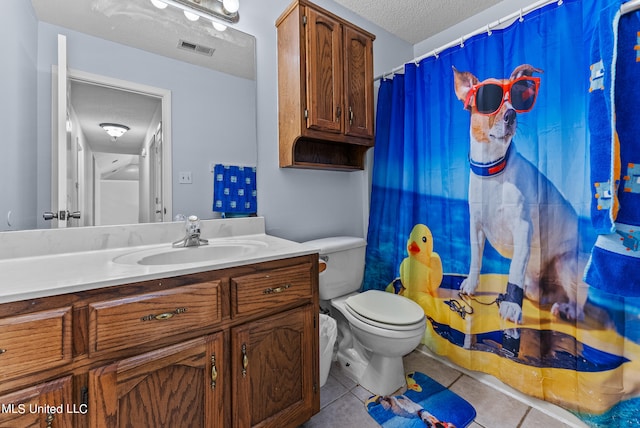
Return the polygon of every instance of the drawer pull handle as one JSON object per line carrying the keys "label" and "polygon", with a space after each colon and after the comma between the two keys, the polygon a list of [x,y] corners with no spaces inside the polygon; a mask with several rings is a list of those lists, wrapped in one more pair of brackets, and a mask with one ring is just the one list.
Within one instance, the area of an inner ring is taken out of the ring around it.
{"label": "drawer pull handle", "polygon": [[211,389],[215,389],[218,376],[218,372],[216,367],[215,354],[211,356],[211,365],[212,363],[211,372]]}
{"label": "drawer pull handle", "polygon": [[290,288],[291,286],[291,284],[285,284],[285,285],[275,288],[270,288],[272,287],[266,288],[263,292],[263,294],[273,294],[282,292]]}
{"label": "drawer pull handle", "polygon": [[151,314],[141,317],[142,322],[143,321],[162,320],[166,320],[171,318],[175,315],[178,315],[187,312],[187,308],[178,308],[172,312],[167,312],[159,314]]}
{"label": "drawer pull handle", "polygon": [[241,349],[242,355],[242,377],[246,377],[247,370],[249,362],[247,354],[246,344],[243,344]]}

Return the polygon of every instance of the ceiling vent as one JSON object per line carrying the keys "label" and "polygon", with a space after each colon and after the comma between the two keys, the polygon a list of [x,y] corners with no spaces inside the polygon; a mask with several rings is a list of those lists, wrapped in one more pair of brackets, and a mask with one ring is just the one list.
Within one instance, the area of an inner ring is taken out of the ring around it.
{"label": "ceiling vent", "polygon": [[201,55],[212,56],[215,50],[216,49],[212,48],[194,43],[188,42],[183,40],[179,40],[178,44],[178,48],[189,51],[201,54]]}

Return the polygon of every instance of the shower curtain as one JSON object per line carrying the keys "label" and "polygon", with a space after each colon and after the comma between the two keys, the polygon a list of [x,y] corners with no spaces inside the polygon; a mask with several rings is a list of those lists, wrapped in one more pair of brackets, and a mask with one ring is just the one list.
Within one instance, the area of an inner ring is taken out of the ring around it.
{"label": "shower curtain", "polygon": [[[592,426],[637,426],[640,403],[640,252],[638,248],[640,214],[640,166],[640,143],[632,115],[637,106],[640,66],[640,20],[637,12],[621,17],[617,14],[621,1],[604,0],[586,1],[572,0],[550,4],[517,19],[505,29],[488,31],[417,63],[405,64],[404,73],[382,79],[379,87],[368,242],[363,289],[381,289],[411,298],[423,307],[428,321],[424,342],[429,349],[463,367],[492,374],[518,390],[569,409]],[[628,107],[627,134],[620,130],[622,110],[614,106],[626,101]],[[617,24],[626,28],[627,40],[618,34]]]}

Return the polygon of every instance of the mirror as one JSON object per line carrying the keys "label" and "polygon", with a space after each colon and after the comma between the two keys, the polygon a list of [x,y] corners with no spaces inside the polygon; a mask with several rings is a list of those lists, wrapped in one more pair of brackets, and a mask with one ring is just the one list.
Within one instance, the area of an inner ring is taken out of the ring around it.
{"label": "mirror", "polygon": [[[185,19],[181,11],[168,7],[162,10],[154,8],[148,0],[92,0],[88,1],[6,0],[0,22],[0,34],[17,42],[4,44],[0,49],[8,64],[6,78],[1,79],[0,115],[4,131],[0,167],[0,230],[17,230],[52,227],[43,218],[43,212],[51,210],[53,189],[51,176],[57,166],[52,163],[52,105],[53,77],[57,64],[57,34],[65,34],[67,41],[67,61],[71,83],[68,92],[74,114],[80,122],[84,116],[92,116],[95,123],[102,107],[106,116],[108,95],[90,95],[96,102],[91,115],[84,115],[84,107],[74,106],[74,75],[88,75],[164,90],[170,93],[170,117],[167,123],[149,123],[143,133],[146,147],[161,137],[170,143],[169,162],[171,173],[168,179],[172,203],[167,211],[173,214],[194,214],[204,219],[217,217],[211,210],[213,189],[212,164],[255,165],[257,158],[255,60],[255,38],[230,27],[221,32],[204,19],[194,23]],[[86,140],[99,138],[110,141],[98,123],[80,124]],[[97,171],[102,163],[115,160],[107,150],[101,148],[100,155],[85,164],[85,169],[95,161]],[[142,169],[142,149],[137,153],[127,153],[130,170]],[[183,183],[178,179],[185,174],[191,176],[191,183]],[[118,107],[118,111],[126,122],[126,108]],[[155,217],[146,215],[141,221],[157,221]],[[156,126],[162,126],[161,132],[153,132]],[[113,224],[107,219],[100,224]]]}

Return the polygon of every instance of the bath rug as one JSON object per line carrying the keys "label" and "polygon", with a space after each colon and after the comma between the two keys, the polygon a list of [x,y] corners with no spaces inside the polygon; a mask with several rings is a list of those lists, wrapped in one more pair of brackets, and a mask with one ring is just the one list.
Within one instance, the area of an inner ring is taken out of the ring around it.
{"label": "bath rug", "polygon": [[404,394],[395,396],[372,396],[365,403],[368,413],[384,428],[438,427],[447,428],[451,427],[464,428],[474,420],[476,412],[473,406],[459,396],[421,372],[413,372],[406,375],[407,381],[407,390]]}

